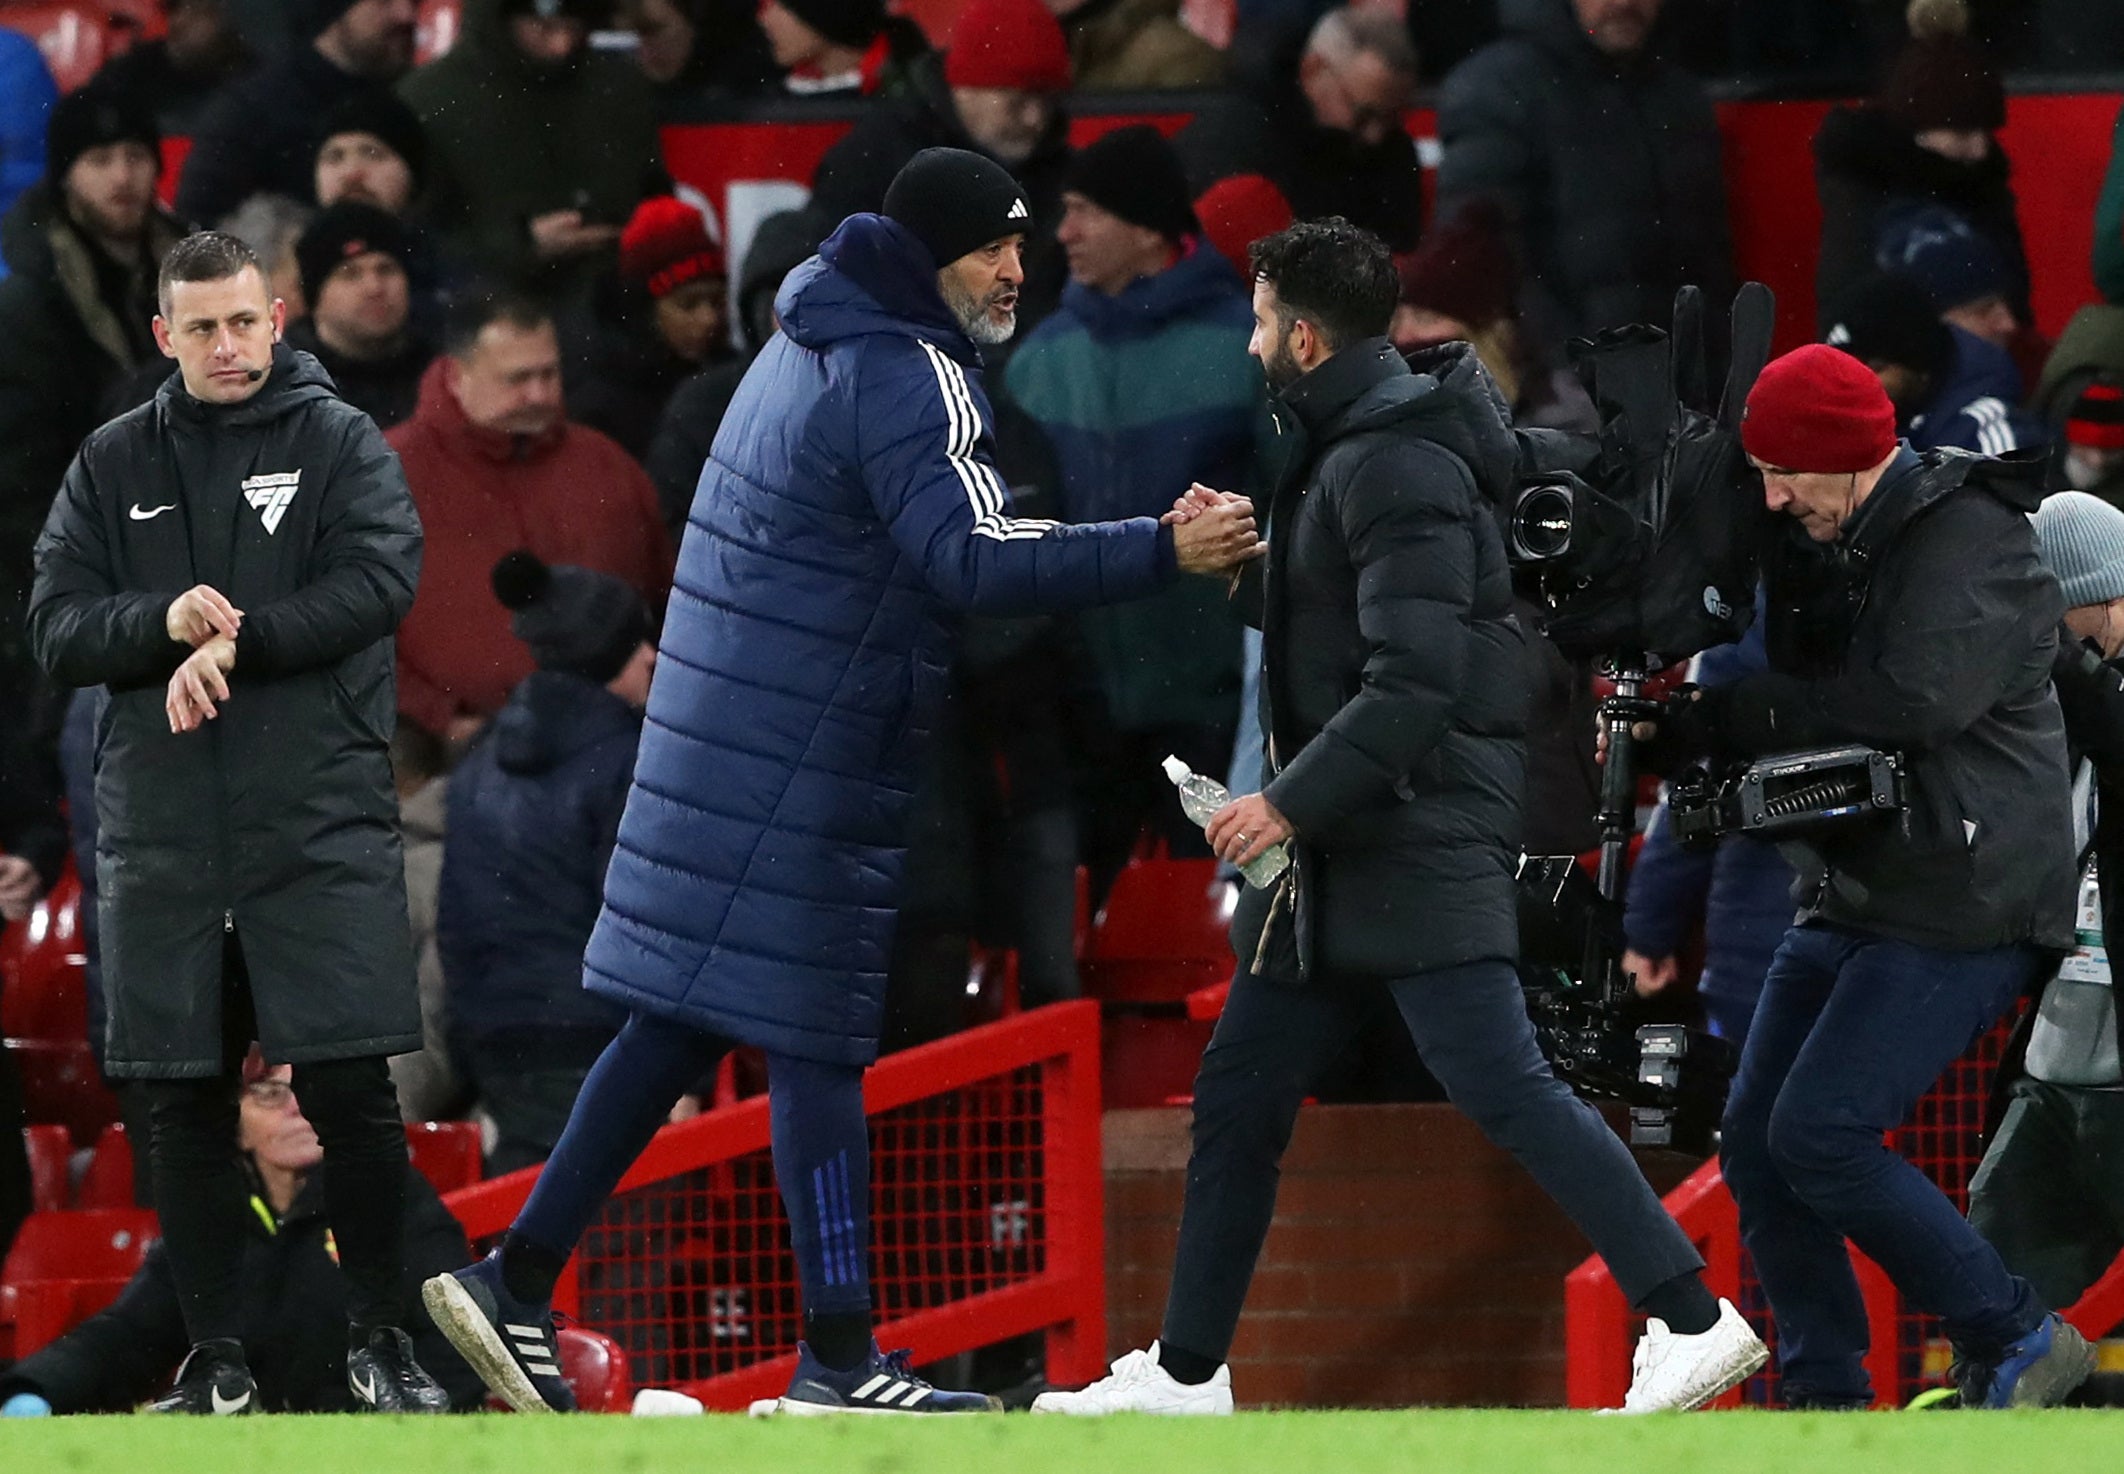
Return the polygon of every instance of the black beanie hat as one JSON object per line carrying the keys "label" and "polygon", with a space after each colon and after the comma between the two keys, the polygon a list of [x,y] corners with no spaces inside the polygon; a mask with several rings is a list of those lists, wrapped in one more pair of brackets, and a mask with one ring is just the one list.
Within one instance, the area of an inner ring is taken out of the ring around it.
{"label": "black beanie hat", "polygon": [[46,127],[46,177],[56,191],[68,170],[82,155],[95,148],[124,141],[144,143],[160,165],[161,133],[153,115],[107,86],[99,87],[92,83],[62,97],[49,112]]}
{"label": "black beanie hat", "polygon": [[530,648],[539,669],[570,673],[603,685],[617,677],[652,632],[650,612],[637,592],[620,578],[574,565],[548,565],[527,550],[507,553],[496,565],[490,579],[498,600],[512,612],[511,631]]}
{"label": "black beanie hat", "polygon": [[1869,363],[1885,362],[1935,376],[1946,372],[1956,355],[1953,336],[1923,286],[1908,276],[1879,272],[1860,281],[1838,302],[1832,325],[1823,341]]}
{"label": "black beanie hat", "polygon": [[389,255],[411,273],[411,244],[406,228],[394,215],[360,201],[343,201],[319,213],[296,240],[295,253],[304,299],[314,306],[327,279],[340,264],[374,251]]}
{"label": "black beanie hat", "polygon": [[415,195],[419,193],[425,181],[428,153],[425,132],[416,114],[388,88],[361,86],[328,112],[319,139],[319,152],[332,138],[351,133],[364,133],[380,139],[405,162],[412,175]]}
{"label": "black beanie hat", "polygon": [[886,25],[886,8],[882,0],[779,0],[783,6],[826,40],[840,46],[855,48],[867,47]]}
{"label": "black beanie hat", "polygon": [[1113,130],[1073,154],[1065,170],[1063,188],[1080,194],[1121,219],[1175,240],[1201,233],[1185,173],[1177,154],[1159,131],[1148,125],[1133,125]]}
{"label": "black beanie hat", "polygon": [[940,269],[963,256],[1005,236],[1029,232],[1032,215],[1025,194],[1006,169],[984,155],[961,149],[937,147],[921,151],[901,169],[887,190],[882,214],[909,229],[928,249]]}

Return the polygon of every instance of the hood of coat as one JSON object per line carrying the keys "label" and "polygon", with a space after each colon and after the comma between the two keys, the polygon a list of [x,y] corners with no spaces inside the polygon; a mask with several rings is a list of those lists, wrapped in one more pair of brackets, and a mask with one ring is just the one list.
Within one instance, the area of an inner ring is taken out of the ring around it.
{"label": "hood of coat", "polygon": [[1139,278],[1118,294],[1111,295],[1072,281],[1063,291],[1062,308],[1077,318],[1095,339],[1122,340],[1154,334],[1175,320],[1201,315],[1217,307],[1245,306],[1248,299],[1233,268],[1205,237],[1192,238],[1172,266],[1153,275]]}
{"label": "hood of coat", "polygon": [[338,399],[333,379],[315,357],[282,342],[274,348],[271,373],[257,393],[235,405],[208,404],[193,397],[184,387],[181,373],[172,373],[156,392],[155,401],[160,410],[178,425],[250,428],[268,425],[319,402]]}
{"label": "hood of coat", "polygon": [[642,715],[600,684],[567,672],[539,670],[522,680],[493,721],[497,764],[505,771],[526,776],[551,771],[578,753],[616,737],[639,734]]}
{"label": "hood of coat", "polygon": [[1281,396],[1287,409],[1297,417],[1315,448],[1352,435],[1391,429],[1438,443],[1466,462],[1486,496],[1509,484],[1518,454],[1504,397],[1468,343],[1447,343],[1407,361],[1382,337],[1350,346],[1288,387]]}
{"label": "hood of coat", "polygon": [[465,454],[500,464],[519,464],[544,460],[559,450],[569,430],[565,417],[556,419],[552,427],[536,436],[514,434],[475,425],[467,417],[445,378],[452,360],[446,353],[436,358],[421,378],[418,406],[410,423],[424,426],[447,444]]}
{"label": "hood of coat", "polygon": [[945,304],[936,284],[937,273],[926,247],[902,225],[878,214],[861,213],[849,216],[812,257],[787,276],[775,305],[784,333],[801,346],[820,352],[844,340],[873,335],[911,336],[928,341],[968,366],[979,367],[978,353]]}

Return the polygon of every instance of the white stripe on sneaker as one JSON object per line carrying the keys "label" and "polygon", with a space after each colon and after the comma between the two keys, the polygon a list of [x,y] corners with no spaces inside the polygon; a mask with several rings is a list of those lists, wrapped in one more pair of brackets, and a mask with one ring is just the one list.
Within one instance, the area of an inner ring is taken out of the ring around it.
{"label": "white stripe on sneaker", "polygon": [[885,1374],[878,1374],[854,1391],[853,1396],[857,1398],[864,1398],[868,1397],[882,1386],[894,1380]]}
{"label": "white stripe on sneaker", "polygon": [[932,1388],[916,1386],[910,1395],[903,1399],[900,1405],[904,1408],[913,1408],[927,1398],[932,1395]]}
{"label": "white stripe on sneaker", "polygon": [[511,1323],[504,1323],[504,1329],[520,1339],[533,1339],[543,1342],[545,1333],[540,1327],[518,1325]]}

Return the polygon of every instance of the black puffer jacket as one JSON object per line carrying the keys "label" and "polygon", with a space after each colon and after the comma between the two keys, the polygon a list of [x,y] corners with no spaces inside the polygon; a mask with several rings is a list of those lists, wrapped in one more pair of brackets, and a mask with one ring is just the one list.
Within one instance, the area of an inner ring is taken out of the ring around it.
{"label": "black puffer jacket", "polygon": [[1443,84],[1438,108],[1442,155],[1436,209],[1443,220],[1474,196],[1495,198],[1517,226],[1528,277],[1527,321],[1545,344],[1627,323],[1668,321],[1677,287],[1692,283],[1705,289],[1716,321],[1735,288],[1718,129],[1708,97],[1696,79],[1649,53],[1620,64],[1600,52],[1573,21],[1571,0],[1501,0],[1500,16],[1506,35],[1456,67]]}
{"label": "black puffer jacket", "polygon": [[[110,1013],[106,1070],[115,1077],[206,1078],[223,1072],[222,993],[225,945],[240,941],[268,1060],[293,1062],[386,1055],[419,1048],[420,1034],[396,807],[387,752],[396,713],[392,634],[414,598],[422,533],[398,460],[371,421],[336,397],[315,359],[281,346],[268,381],[244,404],[209,407],[190,397],[175,374],[152,402],[95,432],[69,470],[38,546],[28,634],[40,664],[62,686],[108,685],[112,699],[100,727],[96,787],[100,937]],[[215,586],[245,613],[228,702],[202,730],[174,735],[164,710],[166,681],[188,652],[164,631],[170,600],[199,582]]]}
{"label": "black puffer jacket", "polygon": [[2074,862],[2064,724],[2050,680],[2064,598],[2040,562],[2028,516],[2040,500],[2040,472],[1947,450],[1918,456],[1906,450],[1825,554],[1790,528],[1766,565],[1768,671],[1704,695],[1714,726],[1731,752],[1752,756],[1851,743],[1904,752],[1909,760],[1909,808],[1894,821],[1847,827],[1814,844],[1787,847],[1801,878],[1795,895],[1810,916],[1923,946],[1968,952],[2026,941],[2060,949],[2071,946]]}
{"label": "black puffer jacket", "polygon": [[[346,1379],[347,1283],[329,1237],[320,1178],[313,1177],[298,1194],[287,1215],[276,1219],[262,1197],[252,1196],[242,1254],[242,1336],[264,1411],[344,1413],[358,1410]],[[177,1288],[165,1247],[157,1242],[116,1303],[0,1375],[0,1403],[21,1392],[42,1396],[60,1414],[127,1411],[164,1391],[188,1345]],[[407,1170],[402,1286],[417,1360],[449,1393],[453,1410],[477,1410],[485,1401],[484,1386],[422,1310],[418,1288],[427,1277],[460,1268],[470,1256],[464,1233],[424,1177]]]}
{"label": "black puffer jacket", "polygon": [[1270,498],[1270,554],[1241,581],[1244,612],[1264,629],[1263,724],[1271,748],[1266,796],[1298,834],[1292,884],[1276,894],[1250,890],[1234,926],[1235,951],[1264,975],[1399,977],[1467,962],[1518,956],[1513,877],[1520,836],[1528,668],[1500,535],[1486,498],[1510,479],[1516,450],[1500,396],[1465,344],[1433,373],[1414,373],[1384,338],[1349,346],[1283,392],[1276,412],[1295,449]]}

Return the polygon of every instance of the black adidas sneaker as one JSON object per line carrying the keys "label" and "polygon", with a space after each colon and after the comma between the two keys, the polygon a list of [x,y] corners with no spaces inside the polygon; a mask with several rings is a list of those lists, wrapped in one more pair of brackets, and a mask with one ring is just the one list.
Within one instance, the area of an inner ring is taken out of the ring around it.
{"label": "black adidas sneaker", "polygon": [[498,1249],[473,1266],[429,1279],[422,1287],[422,1301],[436,1325],[495,1394],[518,1412],[575,1411],[574,1396],[562,1374],[551,1306],[529,1305],[510,1297],[501,1274],[500,1253]]}

